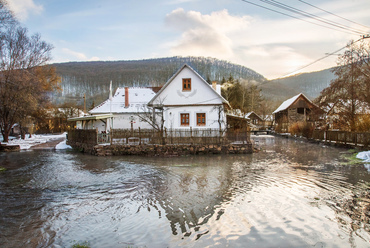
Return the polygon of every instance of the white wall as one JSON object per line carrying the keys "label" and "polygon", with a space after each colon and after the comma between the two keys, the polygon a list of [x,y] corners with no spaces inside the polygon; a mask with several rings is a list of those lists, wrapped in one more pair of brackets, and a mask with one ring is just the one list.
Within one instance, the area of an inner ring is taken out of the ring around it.
{"label": "white wall", "polygon": [[[154,102],[154,104],[175,105],[213,104],[221,104],[222,101],[218,93],[207,83],[206,83],[188,67],[184,67],[182,71],[176,76],[166,88],[165,87],[159,96],[158,96]],[[191,78],[191,91],[182,91],[182,78]]]}
{"label": "white wall", "polygon": [[[139,118],[137,114],[131,114],[127,113],[125,114],[114,114],[113,121],[113,128],[116,129],[131,129],[131,119],[133,122],[133,128],[136,129],[140,128],[143,129],[148,129],[153,128],[147,123],[139,120]],[[109,119],[95,120],[91,120],[87,122],[85,120],[85,125],[84,127],[82,121],[79,121],[76,123],[77,129],[94,129],[98,128],[98,131],[101,132],[105,131],[109,131],[109,130],[111,126],[111,118],[107,118]]]}
{"label": "white wall", "polygon": [[[168,129],[189,129],[190,127],[200,129],[208,129],[210,128],[215,129],[219,129],[219,113],[218,107],[210,106],[183,106],[185,107],[167,108],[164,113],[165,123],[165,127]],[[197,113],[206,113],[206,126],[197,126]],[[181,126],[181,113],[189,113],[189,126]],[[223,110],[221,119],[222,125],[222,129],[225,129],[226,118]]]}
{"label": "white wall", "polygon": [[[188,67],[184,67],[160,93],[155,100],[153,104],[160,104],[165,106],[165,114],[164,112],[165,126],[168,129],[189,129],[189,127],[203,129],[219,129],[219,108],[223,106],[223,102],[221,96],[207,83],[198,75]],[[197,113],[206,113],[206,126],[197,126]],[[183,78],[191,78],[191,91],[183,91]],[[189,113],[189,126],[181,126],[181,113]],[[221,119],[222,123],[222,128],[225,128],[226,117],[223,111]]]}
{"label": "white wall", "polygon": [[132,114],[126,113],[128,114],[114,114],[113,124],[113,128],[116,129],[131,129],[131,120],[133,120],[133,124],[132,124],[134,129],[138,129],[139,128],[144,129],[148,129],[153,128],[146,122],[140,121],[140,120],[137,114]]}

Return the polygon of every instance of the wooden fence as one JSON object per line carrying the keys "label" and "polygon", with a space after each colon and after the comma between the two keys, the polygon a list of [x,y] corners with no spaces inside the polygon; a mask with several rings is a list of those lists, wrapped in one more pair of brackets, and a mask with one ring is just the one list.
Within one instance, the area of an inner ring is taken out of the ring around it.
{"label": "wooden fence", "polygon": [[112,143],[118,145],[123,145],[127,144],[131,145],[154,144],[166,144],[170,145],[191,144],[207,145],[218,144],[218,145],[234,143],[242,144],[246,144],[250,143],[250,132],[244,131],[221,131],[218,129],[189,129],[185,130],[181,129],[175,129],[160,131],[149,129],[137,129],[133,130],[129,129],[114,129],[109,133],[98,133],[97,130],[84,130],[72,130],[68,132],[68,140],[70,143],[77,142],[92,144]]}
{"label": "wooden fence", "polygon": [[81,129],[72,129],[74,130],[69,130],[67,136],[67,140],[70,142],[77,142],[84,143],[90,145],[94,145],[98,143],[98,134],[96,130],[94,129],[87,130]]}
{"label": "wooden fence", "polygon": [[202,145],[215,144],[226,144],[235,142],[244,144],[250,142],[250,132],[221,131],[218,129],[175,129],[159,131],[150,129],[139,129],[135,130],[125,129],[114,129],[112,132],[112,143],[115,144],[169,144],[173,145],[188,144],[198,144]]}
{"label": "wooden fence", "polygon": [[370,143],[370,133],[361,132],[357,132],[335,131],[328,131],[314,130],[312,137],[313,139],[323,141],[330,143],[348,144],[356,146],[360,146],[369,147]]}

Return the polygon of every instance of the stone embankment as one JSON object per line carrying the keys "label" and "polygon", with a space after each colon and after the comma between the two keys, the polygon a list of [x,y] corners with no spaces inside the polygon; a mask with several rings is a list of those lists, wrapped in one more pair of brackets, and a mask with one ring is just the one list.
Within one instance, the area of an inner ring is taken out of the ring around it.
{"label": "stone embankment", "polygon": [[93,154],[91,155],[103,156],[126,155],[155,156],[163,156],[165,157],[191,155],[221,154],[248,154],[253,153],[253,149],[252,144],[239,144],[217,145],[149,145],[96,145],[92,147],[87,147],[86,144],[81,144],[81,147],[75,145],[71,146],[78,149],[83,152]]}
{"label": "stone embankment", "polygon": [[18,145],[10,145],[0,144],[0,151],[9,152],[20,151],[20,146]]}

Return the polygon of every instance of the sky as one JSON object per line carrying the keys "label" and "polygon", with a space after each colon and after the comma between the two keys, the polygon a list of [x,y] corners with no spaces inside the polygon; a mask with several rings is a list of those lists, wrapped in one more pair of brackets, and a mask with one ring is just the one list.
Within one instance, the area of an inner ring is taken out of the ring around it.
{"label": "sky", "polygon": [[[298,69],[307,65],[318,59],[343,47],[351,40],[357,40],[363,35],[370,33],[370,0],[279,0],[279,2],[314,15],[337,24],[346,25],[346,29],[331,25],[326,29],[327,24],[269,5],[260,0],[247,0],[250,2],[266,7],[262,8],[241,0],[71,0],[8,0],[9,5],[22,25],[29,29],[30,34],[40,33],[43,40],[53,45],[52,63],[75,61],[95,61],[136,60],[177,56],[201,56],[215,58],[242,65],[254,70],[269,79],[277,78],[296,73],[322,70],[336,65],[336,54],[298,71]],[[267,7],[295,17],[287,16],[267,9]],[[360,30],[356,34],[348,32],[348,28]]]}

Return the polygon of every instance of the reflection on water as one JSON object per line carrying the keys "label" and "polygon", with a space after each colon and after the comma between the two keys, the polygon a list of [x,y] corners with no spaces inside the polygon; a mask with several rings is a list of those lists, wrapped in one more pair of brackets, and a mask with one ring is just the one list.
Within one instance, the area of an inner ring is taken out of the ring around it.
{"label": "reflection on water", "polygon": [[1,165],[9,170],[0,174],[0,244],[5,247],[71,247],[73,243],[88,241],[91,247],[300,247],[367,247],[370,241],[368,216],[365,212],[369,210],[368,198],[370,178],[368,171],[362,166],[342,166],[339,154],[343,150],[279,138],[267,137],[255,137],[263,151],[252,155],[224,156],[196,156],[169,158],[125,157],[97,157],[71,152],[38,151],[0,154]]}

